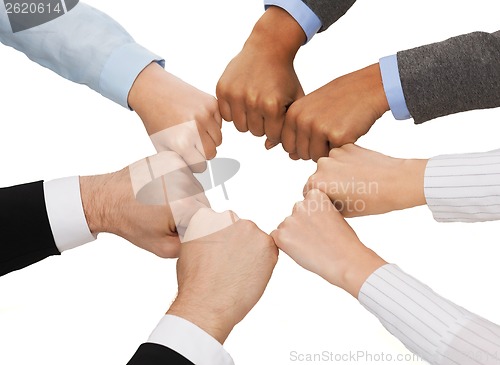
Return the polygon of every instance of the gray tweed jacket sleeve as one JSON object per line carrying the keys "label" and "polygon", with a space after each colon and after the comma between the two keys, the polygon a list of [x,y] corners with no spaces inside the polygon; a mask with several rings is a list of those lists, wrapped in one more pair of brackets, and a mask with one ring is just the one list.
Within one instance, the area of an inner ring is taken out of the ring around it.
{"label": "gray tweed jacket sleeve", "polygon": [[322,25],[320,31],[326,30],[326,29],[344,15],[355,2],[357,0],[302,0],[318,17],[321,21]]}
{"label": "gray tweed jacket sleeve", "polygon": [[442,116],[469,110],[500,107],[500,30],[494,33],[476,32],[456,37],[440,42],[400,52],[397,53],[399,71],[404,94],[409,111],[417,124]]}

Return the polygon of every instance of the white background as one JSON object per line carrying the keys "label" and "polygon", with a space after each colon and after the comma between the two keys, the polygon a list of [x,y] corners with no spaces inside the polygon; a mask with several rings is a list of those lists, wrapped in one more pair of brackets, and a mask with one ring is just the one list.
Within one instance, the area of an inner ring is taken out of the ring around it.
{"label": "white background", "polygon": [[[163,260],[140,250],[120,238],[103,234],[93,243],[0,278],[0,365],[39,364],[125,364],[164,314],[176,293],[175,260]],[[33,63],[12,49],[0,46],[1,187],[37,180],[114,171],[155,152],[137,116],[84,87],[67,81]],[[329,351],[340,354],[367,350],[373,354],[404,354],[408,351],[385,331],[378,321],[347,294],[300,268],[283,253],[267,291],[259,304],[233,332],[224,345],[239,365],[294,364],[289,352],[310,353]],[[393,262],[451,300],[492,321],[500,323],[498,287],[499,224],[436,224],[426,206],[402,212],[349,220],[363,241],[388,261]],[[334,78],[373,63],[381,57],[401,50],[477,30],[498,31],[499,1],[476,0],[473,4],[448,0],[435,1],[359,0],[339,22],[304,46],[296,59],[296,68],[305,91],[310,92]],[[263,9],[261,0],[233,1],[152,1],[87,1],[115,18],[143,45],[166,58],[167,69],[206,92],[215,93],[215,85],[228,62],[238,52]],[[262,147],[265,140],[237,132],[231,123],[223,126],[224,141],[217,156],[239,159],[242,171],[226,184],[231,201],[225,203],[220,187],[209,193],[215,208],[231,208],[242,217],[253,220],[266,232],[272,231],[290,212],[294,202],[301,199],[302,186],[315,169],[314,162],[291,162],[280,146],[269,152]],[[499,148],[500,110],[470,112],[434,120],[417,127],[410,121],[395,121],[388,112],[358,144],[397,157],[427,157],[448,153],[482,151]]]}

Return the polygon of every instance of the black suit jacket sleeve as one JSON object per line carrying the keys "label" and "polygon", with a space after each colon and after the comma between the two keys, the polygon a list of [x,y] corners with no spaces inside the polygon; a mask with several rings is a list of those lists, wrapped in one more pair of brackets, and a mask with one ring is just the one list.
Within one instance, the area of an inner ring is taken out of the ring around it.
{"label": "black suit jacket sleeve", "polygon": [[146,343],[141,345],[133,357],[127,364],[128,365],[195,365],[181,355],[167,347],[157,344],[150,343]]}
{"label": "black suit jacket sleeve", "polygon": [[49,256],[60,254],[53,237],[46,209],[43,186],[43,181],[37,182],[0,189],[0,276],[25,267],[44,259]]}

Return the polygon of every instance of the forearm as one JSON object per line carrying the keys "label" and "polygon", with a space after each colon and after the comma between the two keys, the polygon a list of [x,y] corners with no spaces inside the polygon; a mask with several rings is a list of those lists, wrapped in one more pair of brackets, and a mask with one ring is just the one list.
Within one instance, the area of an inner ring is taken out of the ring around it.
{"label": "forearm", "polygon": [[406,103],[411,115],[417,124],[442,116],[475,109],[493,108],[500,106],[500,51],[500,32],[492,33],[476,32],[449,39],[445,41],[399,52],[397,56],[399,72]]}
{"label": "forearm", "polygon": [[45,67],[74,82],[84,84],[108,98],[128,108],[127,98],[131,87],[138,74],[150,63],[154,61],[162,62],[160,58],[137,44],[121,25],[105,14],[85,4],[80,2],[74,9],[54,20],[36,27],[17,33],[12,33],[7,16],[3,8],[0,12],[0,41],[24,53],[32,60]]}
{"label": "forearm", "polygon": [[81,200],[85,218],[89,229],[92,234],[97,237],[98,233],[112,233],[123,237],[125,234],[123,228],[130,226],[134,223],[126,220],[124,212],[129,208],[126,204],[128,199],[120,194],[123,191],[133,194],[129,179],[123,179],[122,176],[128,174],[128,169],[113,173],[91,176],[81,176],[80,180]]}
{"label": "forearm", "polygon": [[484,153],[480,153],[449,155],[440,156],[430,159],[425,172],[425,196],[427,204],[436,220],[442,222],[472,222],[500,220],[500,149]]}
{"label": "forearm", "polygon": [[485,365],[497,365],[500,361],[498,356],[500,349],[500,327],[458,306],[443,298],[426,286],[402,271],[395,265],[385,265],[373,273],[363,285],[359,294],[359,301],[368,310],[373,313],[392,334],[402,341],[407,348],[431,364],[468,364],[472,362]]}

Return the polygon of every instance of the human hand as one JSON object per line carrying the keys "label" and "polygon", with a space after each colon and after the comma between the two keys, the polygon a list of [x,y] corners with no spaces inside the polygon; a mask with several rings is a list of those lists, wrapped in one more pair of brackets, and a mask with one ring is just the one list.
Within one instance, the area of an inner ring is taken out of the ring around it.
{"label": "human hand", "polygon": [[289,153],[291,158],[317,161],[321,157],[328,156],[329,149],[355,142],[358,138],[367,133],[376,120],[380,118],[389,108],[382,82],[379,65],[375,64],[336,79],[308,95],[294,102],[287,112],[281,138],[283,148]]}
{"label": "human hand", "polygon": [[293,66],[293,60],[299,48],[306,40],[306,36],[299,24],[284,10],[278,7],[271,6],[258,21],[240,53],[230,62],[219,81],[216,92],[222,117],[227,121],[233,121],[237,129],[241,132],[250,131],[253,135],[260,136],[267,135],[266,147],[270,148],[279,143],[286,110],[293,102],[304,95],[303,91]]}
{"label": "human hand", "polygon": [[336,209],[325,194],[317,190],[311,190],[306,196],[305,200],[296,204],[290,217],[286,218],[271,235],[278,247],[304,268],[319,275],[332,284],[345,290],[356,298],[361,287],[368,277],[377,269],[387,263],[360,242],[359,238]]}
{"label": "human hand", "polygon": [[139,161],[117,172],[103,175],[80,177],[82,203],[89,228],[94,235],[103,232],[112,233],[122,237],[139,247],[165,258],[178,257],[181,239],[193,215],[201,208],[205,208],[210,206],[201,186],[180,156],[173,152],[163,152]]}
{"label": "human hand", "polygon": [[[219,111],[217,102],[214,97],[199,90],[166,71],[156,63],[152,63],[139,74],[129,94],[129,104],[141,118],[147,131],[150,136],[155,136],[153,142],[158,152],[165,151],[174,151],[184,158],[188,165],[193,165],[205,160],[214,158],[216,154],[216,147],[220,145],[222,141],[221,127],[222,121]],[[172,132],[175,134],[175,138],[171,138]]]}
{"label": "human hand", "polygon": [[325,193],[345,217],[352,217],[377,214],[418,206],[426,203],[424,192],[424,177],[427,160],[417,159],[396,159],[352,144],[348,144],[331,150],[328,158],[319,158],[317,166],[317,170],[309,179],[304,188],[304,196],[313,189],[318,189]]}
{"label": "human hand", "polygon": [[[167,313],[181,317],[203,329],[222,344],[236,324],[240,322],[259,300],[267,285],[278,258],[278,250],[270,236],[261,231],[253,222],[238,219],[232,212],[218,214],[209,209],[201,209],[193,217],[185,236],[203,237],[182,244],[179,259],[177,264],[178,296]],[[235,223],[220,231],[205,230],[213,226],[225,226],[229,215],[234,217]]]}

